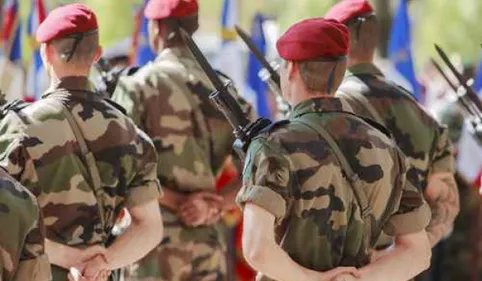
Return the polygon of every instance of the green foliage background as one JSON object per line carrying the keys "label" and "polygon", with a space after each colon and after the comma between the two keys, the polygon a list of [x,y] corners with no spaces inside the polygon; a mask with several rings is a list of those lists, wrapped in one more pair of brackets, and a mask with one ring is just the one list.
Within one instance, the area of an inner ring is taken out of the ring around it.
{"label": "green foliage background", "polygon": [[[465,62],[473,62],[478,60],[481,54],[482,32],[481,26],[482,0],[411,0],[410,5],[413,27],[413,39],[416,65],[421,66],[430,56],[434,56],[433,43],[437,42],[443,46],[450,52],[457,52],[461,54]],[[322,16],[326,11],[336,0],[239,0],[241,12],[241,25],[249,29],[250,20],[256,11],[261,11],[277,17],[280,22],[282,30],[286,29],[289,25],[303,18]],[[140,6],[144,0],[86,0],[82,1],[60,0],[45,0],[50,8],[58,3],[81,2],[87,3],[97,12],[101,28],[101,42],[106,47],[130,35],[133,29],[133,15],[136,7]],[[201,26],[204,31],[216,32],[220,29],[219,22],[222,0],[199,0],[201,4]],[[30,8],[30,0],[20,0],[21,4],[22,17],[26,18]],[[391,14],[398,4],[398,0],[371,0],[375,5],[377,1],[390,1],[391,7]],[[28,58],[30,51],[27,45],[24,50],[24,54]]]}

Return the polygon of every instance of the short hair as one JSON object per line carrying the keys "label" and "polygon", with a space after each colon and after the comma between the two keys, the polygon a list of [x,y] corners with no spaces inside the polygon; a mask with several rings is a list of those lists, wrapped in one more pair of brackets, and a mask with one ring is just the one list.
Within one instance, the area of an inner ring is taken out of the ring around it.
{"label": "short hair", "polygon": [[369,14],[364,16],[359,17],[349,22],[347,26],[350,32],[350,53],[357,55],[373,55],[373,54],[377,47],[379,38],[379,25],[377,17],[373,14]]}
{"label": "short hair", "polygon": [[72,37],[61,38],[48,43],[50,45],[54,48],[57,53],[59,57],[65,64],[69,64],[76,67],[90,67],[94,60],[97,50],[99,46],[99,36],[98,32],[88,34],[84,34],[81,38],[76,47],[74,46],[76,42],[76,38]]}
{"label": "short hair", "polygon": [[335,92],[342,82],[346,70],[347,64],[346,58],[345,60],[335,61],[319,61],[313,60],[297,62],[299,69],[300,76],[306,87],[309,91],[316,92],[321,92],[331,94]]}
{"label": "short hair", "polygon": [[167,46],[178,45],[183,43],[182,38],[178,32],[176,32],[180,27],[184,29],[188,34],[192,35],[198,30],[199,26],[198,14],[179,18],[168,18],[158,21],[158,25],[165,24],[168,28],[166,38],[163,38]]}

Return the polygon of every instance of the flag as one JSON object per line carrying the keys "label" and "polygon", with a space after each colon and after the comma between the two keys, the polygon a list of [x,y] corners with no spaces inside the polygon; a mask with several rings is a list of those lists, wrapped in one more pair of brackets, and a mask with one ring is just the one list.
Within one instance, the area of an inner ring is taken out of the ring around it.
{"label": "flag", "polygon": [[465,122],[462,130],[460,139],[458,143],[457,169],[462,176],[466,179],[472,184],[480,184],[480,179],[482,175],[482,157],[479,156],[482,155],[482,143],[477,140],[472,131],[473,131],[472,124]]}
{"label": "flag", "polygon": [[14,63],[21,63],[21,25],[19,11],[19,4],[18,0],[7,0],[3,7],[3,18],[2,41],[3,53],[9,60]]}
{"label": "flag", "polygon": [[22,46],[20,12],[18,0],[6,0],[2,8],[3,21],[1,39],[1,49],[2,53],[0,67],[0,88],[6,96],[7,100],[20,99],[24,97],[25,89],[25,76],[23,70],[21,61],[22,59]]}
{"label": "flag", "polygon": [[31,9],[28,20],[27,31],[27,35],[33,51],[33,54],[27,80],[27,96],[35,100],[39,99],[44,91],[46,90],[47,86],[46,80],[48,80],[42,61],[40,53],[40,46],[35,38],[35,34],[38,28],[43,21],[46,17],[47,13],[43,0],[31,0]]}
{"label": "flag", "polygon": [[[267,87],[265,83],[259,78],[258,74],[262,68],[261,64],[251,52],[249,56],[247,74],[247,84],[250,89],[254,91],[256,99],[255,106],[258,116],[267,118],[271,118],[272,114],[269,106],[267,96],[266,98],[267,91]],[[264,56],[266,53],[267,45],[263,27],[264,22],[265,18],[261,13],[257,13],[254,18],[251,30],[252,39],[255,44]]]}
{"label": "flag", "polygon": [[476,75],[474,78],[474,82],[473,87],[476,93],[479,93],[479,96],[482,96],[482,57],[478,65]]}
{"label": "flag", "polygon": [[412,55],[411,40],[411,32],[408,11],[407,0],[400,0],[400,4],[397,12],[393,20],[391,31],[391,36],[388,49],[389,57],[392,62],[399,73],[407,79],[412,86],[412,90],[414,97],[418,100],[420,100],[421,89],[415,75]]}
{"label": "flag", "polygon": [[239,5],[237,0],[224,0],[221,18],[222,33],[222,37],[223,43],[225,43],[236,40],[237,36],[235,29],[235,25],[238,24],[238,9]]}
{"label": "flag", "polygon": [[237,0],[224,0],[220,18],[221,30],[221,43],[219,49],[213,62],[214,67],[230,77],[239,93],[249,102],[253,102],[253,97],[248,95],[247,94],[245,81],[246,81],[244,68],[245,64],[243,60],[243,52],[242,45],[237,40],[237,35],[235,29],[235,25],[238,24],[239,18],[238,14],[239,10],[239,5]]}
{"label": "flag", "polygon": [[137,13],[135,18],[136,28],[135,28],[132,40],[133,53],[134,57],[131,60],[135,66],[142,66],[155,59],[156,55],[152,50],[149,45],[148,34],[148,19],[144,15],[144,9],[149,0],[144,0],[144,4],[140,10]]}

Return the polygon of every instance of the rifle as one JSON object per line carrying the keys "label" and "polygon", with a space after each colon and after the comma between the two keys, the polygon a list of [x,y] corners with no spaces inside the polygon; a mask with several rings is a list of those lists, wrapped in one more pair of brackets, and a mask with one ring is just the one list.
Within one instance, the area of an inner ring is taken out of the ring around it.
{"label": "rifle", "polygon": [[233,147],[243,161],[246,152],[252,139],[265,128],[271,124],[271,120],[260,118],[253,122],[248,119],[238,103],[234,98],[232,94],[233,90],[232,82],[228,80],[226,83],[223,83],[216,72],[209,63],[189,34],[181,27],[179,27],[179,32],[184,42],[191,52],[213,85],[215,89],[210,95],[209,97],[223,114],[233,128],[233,133],[236,139]]}
{"label": "rifle", "polygon": [[472,87],[467,84],[467,80],[457,70],[451,62],[445,52],[435,43],[435,48],[438,53],[444,62],[448,67],[457,79],[460,85],[457,87],[450,81],[441,68],[436,62],[432,61],[438,70],[447,81],[452,88],[456,92],[458,99],[463,107],[467,112],[469,114],[477,119],[482,120],[482,103],[478,96],[475,92]]}
{"label": "rifle", "polygon": [[237,33],[263,67],[263,68],[258,74],[261,80],[267,84],[271,91],[275,96],[278,109],[283,116],[287,116],[291,109],[290,105],[283,99],[280,84],[280,77],[277,71],[279,67],[279,65],[275,63],[269,63],[265,57],[254,43],[250,37],[242,28],[235,24],[235,29]]}

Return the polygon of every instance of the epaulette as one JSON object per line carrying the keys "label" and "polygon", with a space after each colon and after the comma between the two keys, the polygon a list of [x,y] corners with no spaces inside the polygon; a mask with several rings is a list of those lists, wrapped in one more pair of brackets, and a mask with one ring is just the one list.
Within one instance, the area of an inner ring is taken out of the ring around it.
{"label": "epaulette", "polygon": [[4,118],[7,114],[9,111],[13,111],[17,113],[23,109],[30,105],[30,103],[20,99],[16,99],[1,106],[0,109],[0,119]]}
{"label": "epaulette", "polygon": [[119,104],[108,98],[105,98],[104,100],[111,105],[120,111],[125,115],[127,116],[127,112],[125,108]]}

